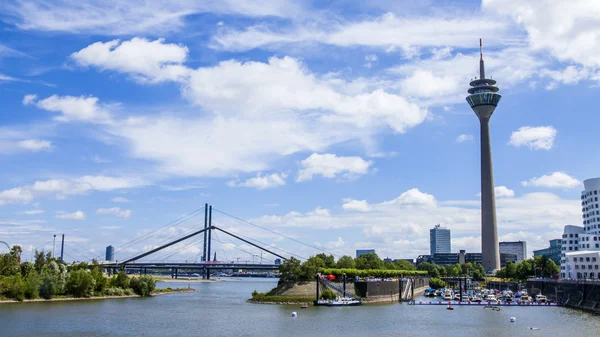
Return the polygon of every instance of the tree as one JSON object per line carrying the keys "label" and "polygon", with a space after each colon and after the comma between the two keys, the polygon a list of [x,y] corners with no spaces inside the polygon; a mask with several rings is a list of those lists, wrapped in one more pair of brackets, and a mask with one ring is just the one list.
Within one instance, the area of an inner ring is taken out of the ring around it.
{"label": "tree", "polygon": [[125,272],[125,271],[121,270],[118,274],[111,279],[110,283],[112,287],[120,288],[124,289],[128,289],[130,285],[130,281],[128,276]]}
{"label": "tree", "polygon": [[396,264],[391,261],[385,261],[384,264],[383,268],[387,270],[398,270],[400,269]]}
{"label": "tree", "polygon": [[20,269],[21,274],[23,277],[27,277],[31,272],[35,272],[35,266],[33,263],[29,262],[25,262],[21,264]]}
{"label": "tree", "polygon": [[47,263],[46,262],[45,256],[43,251],[39,252],[36,249],[35,254],[35,268],[38,273],[41,273],[42,271],[43,266]]}
{"label": "tree", "polygon": [[356,265],[354,260],[352,257],[345,255],[344,254],[337,262],[337,263],[336,267],[341,269],[342,268],[347,268],[352,269],[356,268]]}
{"label": "tree", "polygon": [[396,260],[395,264],[397,265],[399,270],[416,270],[416,268],[413,263],[410,262],[405,260]]}
{"label": "tree", "polygon": [[549,277],[555,275],[559,273],[559,268],[556,264],[552,259],[547,259],[544,268],[543,266],[542,274]]}
{"label": "tree", "polygon": [[382,269],[383,267],[383,262],[376,253],[371,252],[371,253],[361,255],[355,260],[357,269]]}
{"label": "tree", "polygon": [[142,297],[149,296],[151,292],[155,289],[155,285],[156,283],[152,276],[148,275],[144,275],[136,278],[131,278],[130,285],[134,292]]}
{"label": "tree", "polygon": [[95,293],[100,294],[103,292],[106,287],[108,283],[108,280],[101,271],[99,266],[97,266],[92,269],[91,274],[94,279],[95,283],[95,290],[94,288]]}
{"label": "tree", "polygon": [[9,253],[10,254],[4,254],[0,255],[0,275],[9,276],[20,274],[20,266],[18,261],[13,255]]}
{"label": "tree", "polygon": [[313,279],[319,270],[321,268],[325,267],[325,262],[318,256],[312,256],[301,265],[301,274],[300,279],[308,280]]}
{"label": "tree", "polygon": [[301,275],[301,265],[300,260],[293,257],[289,258],[291,259],[284,260],[282,264],[279,266],[280,278],[281,281],[296,281]]}
{"label": "tree", "polygon": [[334,293],[330,290],[325,288],[321,294],[321,298],[324,299],[334,299],[336,297]]}
{"label": "tree", "polygon": [[75,297],[88,297],[92,296],[95,288],[95,281],[93,277],[89,271],[84,269],[81,269],[70,272],[68,280],[66,284],[66,291],[71,294]]}
{"label": "tree", "polygon": [[534,267],[533,260],[524,260],[519,263],[516,269],[518,279],[523,280],[534,276]]}
{"label": "tree", "polygon": [[14,258],[16,259],[17,263],[21,264],[21,258],[22,250],[21,246],[17,245],[15,245],[11,248],[10,253],[10,255]]}
{"label": "tree", "polygon": [[335,268],[336,266],[335,259],[333,255],[327,255],[323,253],[320,253],[315,256],[321,258],[324,262],[324,267],[329,268]]}
{"label": "tree", "polygon": [[444,288],[446,285],[446,283],[442,280],[440,278],[432,277],[429,281],[429,287],[435,289]]}
{"label": "tree", "polygon": [[440,267],[434,264],[432,264],[427,262],[423,262],[418,265],[417,270],[426,271],[428,272],[429,276],[439,278],[440,276]]}
{"label": "tree", "polygon": [[65,267],[62,263],[60,264],[55,261],[51,261],[43,266],[41,274],[42,284],[40,288],[40,295],[44,298],[49,299],[56,295],[64,294],[68,274]]}
{"label": "tree", "polygon": [[[34,299],[39,298],[39,291],[42,284],[42,281],[38,273],[34,269],[25,276],[24,285],[24,294],[25,298],[30,299]],[[33,264],[31,264],[31,265],[33,269]]]}
{"label": "tree", "polygon": [[10,276],[5,276],[0,279],[0,285],[2,285],[2,289],[1,291],[3,295],[9,298],[19,301],[23,301],[25,297],[24,291],[25,287],[24,281],[20,273]]}

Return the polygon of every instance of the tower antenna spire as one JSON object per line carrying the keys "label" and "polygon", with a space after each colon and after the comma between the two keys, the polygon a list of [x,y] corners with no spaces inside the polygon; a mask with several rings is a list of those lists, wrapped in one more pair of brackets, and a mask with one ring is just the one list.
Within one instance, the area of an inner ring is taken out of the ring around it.
{"label": "tower antenna spire", "polygon": [[483,61],[482,50],[482,40],[480,37],[480,61]]}
{"label": "tower antenna spire", "polygon": [[482,40],[480,37],[480,79],[485,79],[485,74],[484,63],[482,53]]}

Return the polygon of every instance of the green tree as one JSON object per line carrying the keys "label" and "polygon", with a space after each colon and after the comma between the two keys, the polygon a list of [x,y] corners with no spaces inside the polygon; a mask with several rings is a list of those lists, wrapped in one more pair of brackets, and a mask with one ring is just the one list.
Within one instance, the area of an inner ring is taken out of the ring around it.
{"label": "green tree", "polygon": [[410,262],[405,260],[396,260],[395,264],[397,265],[399,270],[416,270],[416,268],[413,263]]}
{"label": "green tree", "polygon": [[520,262],[517,266],[516,270],[518,279],[523,280],[534,276],[534,264],[532,260],[525,260]]}
{"label": "green tree", "polygon": [[429,276],[437,278],[441,277],[440,276],[440,267],[434,264],[433,264],[426,262],[422,262],[417,266],[417,270],[426,271],[428,272]]}
{"label": "green tree", "polygon": [[446,284],[442,279],[434,277],[432,277],[429,281],[429,287],[435,289],[443,288],[447,285]]}
{"label": "green tree", "polygon": [[0,275],[7,276],[13,276],[19,274],[20,274],[20,267],[19,263],[15,257],[9,253],[10,254],[1,254],[0,257]]}
{"label": "green tree", "polygon": [[324,289],[322,293],[321,294],[321,298],[324,299],[335,299],[336,296],[335,295],[330,289]]}
{"label": "green tree", "polygon": [[43,251],[39,252],[36,249],[35,254],[35,263],[34,263],[36,271],[39,273],[43,272],[42,271],[43,266],[46,264],[46,260],[45,255]]}
{"label": "green tree", "polygon": [[324,267],[329,268],[335,268],[336,266],[336,264],[335,259],[333,255],[327,255],[323,253],[320,253],[315,256],[321,258],[324,262]]}
{"label": "green tree", "polygon": [[95,288],[94,290],[96,294],[101,294],[107,286],[108,284],[108,280],[102,272],[101,271],[101,267],[97,266],[92,269],[91,274],[94,279],[95,283]]}
{"label": "green tree", "polygon": [[360,255],[359,257],[355,259],[357,269],[383,269],[383,262],[376,253],[370,252],[372,253],[364,254]]}
{"label": "green tree", "polygon": [[460,276],[462,272],[462,268],[458,264],[456,265],[447,265],[444,267],[445,271],[445,275],[449,276],[450,277],[455,277]]}
{"label": "green tree", "polygon": [[396,264],[391,261],[386,261],[382,264],[384,264],[383,268],[387,270],[400,270],[400,269]]}
{"label": "green tree", "polygon": [[352,269],[356,268],[356,265],[354,260],[352,257],[345,255],[344,254],[337,262],[336,267],[341,269],[342,268],[347,268]]}
{"label": "green tree", "polygon": [[559,273],[559,268],[556,264],[552,259],[547,259],[544,268],[543,266],[542,274],[545,276],[550,277],[555,275]]}
{"label": "green tree", "polygon": [[296,281],[301,275],[301,262],[297,258],[291,257],[290,259],[284,260],[282,264],[279,266],[280,278],[281,281]]}
{"label": "green tree", "polygon": [[[39,292],[40,288],[42,284],[42,281],[38,273],[34,269],[27,274],[24,280],[24,294],[25,298],[30,299],[35,299],[40,297]],[[33,267],[33,264],[30,265]]]}
{"label": "green tree", "polygon": [[125,272],[125,271],[121,270],[118,274],[111,279],[110,284],[113,287],[124,289],[128,289],[130,286],[130,280],[128,276]]}
{"label": "green tree", "polygon": [[29,262],[25,262],[21,264],[20,269],[21,274],[23,277],[27,277],[30,273],[36,271],[35,269],[35,265],[33,263]]}
{"label": "green tree", "polygon": [[23,279],[19,272],[17,274],[9,276],[5,276],[0,279],[1,293],[8,298],[13,299],[19,301],[23,301],[25,297],[25,284]]}
{"label": "green tree", "polygon": [[10,254],[17,262],[19,265],[21,262],[21,258],[22,250],[21,246],[17,245],[14,245],[10,250]]}
{"label": "green tree", "polygon": [[66,292],[71,294],[75,297],[92,297],[95,287],[95,281],[91,273],[87,270],[83,269],[79,269],[71,272],[70,271],[68,280],[66,284]]}
{"label": "green tree", "polygon": [[316,256],[312,256],[304,262],[301,266],[301,274],[300,279],[307,280],[315,279],[314,278],[320,268],[325,268],[325,263],[320,257]]}
{"label": "green tree", "polygon": [[68,274],[67,275],[66,267],[62,263],[60,264],[55,261],[51,261],[43,266],[41,274],[42,284],[40,288],[40,295],[44,298],[49,299],[56,295],[60,295],[64,293]]}
{"label": "green tree", "polygon": [[131,278],[130,285],[134,292],[139,295],[144,297],[150,295],[152,291],[154,291],[156,283],[152,276],[148,275],[143,276]]}

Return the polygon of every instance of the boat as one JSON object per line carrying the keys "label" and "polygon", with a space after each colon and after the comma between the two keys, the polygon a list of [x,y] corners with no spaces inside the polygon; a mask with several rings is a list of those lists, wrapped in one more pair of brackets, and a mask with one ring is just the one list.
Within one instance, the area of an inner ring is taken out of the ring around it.
{"label": "boat", "polygon": [[478,303],[482,302],[482,301],[481,297],[480,297],[476,295],[472,298],[472,302],[476,302]]}
{"label": "boat", "polygon": [[305,309],[309,307],[309,306],[305,304],[301,306],[301,309]]}
{"label": "boat", "polygon": [[342,297],[338,296],[335,300],[330,300],[327,302],[327,306],[337,307],[338,306],[358,306],[362,304],[363,303],[359,300],[354,298]]}
{"label": "boat", "polygon": [[543,295],[536,295],[535,301],[538,303],[546,303],[547,301],[547,297]]}
{"label": "boat", "polygon": [[531,300],[531,298],[527,295],[522,294],[519,299],[520,302],[523,303],[529,303]]}
{"label": "boat", "polygon": [[453,299],[453,295],[450,293],[446,292],[443,296],[443,300],[448,301],[454,300]]}
{"label": "boat", "polygon": [[429,297],[434,297],[436,292],[435,289],[429,288],[427,288],[424,292],[424,296]]}
{"label": "boat", "polygon": [[447,310],[454,310],[454,308],[449,304],[448,303]]}

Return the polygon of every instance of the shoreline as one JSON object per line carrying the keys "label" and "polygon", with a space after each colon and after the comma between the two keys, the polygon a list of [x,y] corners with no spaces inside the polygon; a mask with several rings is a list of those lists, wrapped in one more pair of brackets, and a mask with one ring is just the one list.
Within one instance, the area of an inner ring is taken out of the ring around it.
{"label": "shoreline", "polygon": [[[83,297],[79,298],[73,297],[58,298],[46,299],[26,299],[22,301],[12,300],[0,300],[0,304],[23,303],[41,303],[50,302],[73,301],[100,300],[115,299],[140,298],[144,298],[139,295],[124,295],[122,296],[96,296],[87,298]],[[174,294],[179,293],[187,293],[198,292],[194,289],[185,289],[185,290],[165,292],[154,293],[147,297],[154,297],[164,295]]]}

